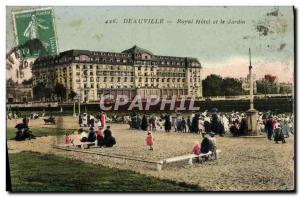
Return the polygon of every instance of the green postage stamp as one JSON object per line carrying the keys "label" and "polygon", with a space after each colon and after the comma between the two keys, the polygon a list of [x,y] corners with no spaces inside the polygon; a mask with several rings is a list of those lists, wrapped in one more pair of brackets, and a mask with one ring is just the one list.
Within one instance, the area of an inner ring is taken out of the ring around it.
{"label": "green postage stamp", "polygon": [[28,47],[23,47],[19,52],[22,58],[35,58],[40,56],[44,56],[55,55],[58,53],[58,48],[54,20],[54,16],[52,8],[42,8],[40,9],[35,9],[12,12],[13,16],[14,28],[16,40],[18,46],[26,45]]}

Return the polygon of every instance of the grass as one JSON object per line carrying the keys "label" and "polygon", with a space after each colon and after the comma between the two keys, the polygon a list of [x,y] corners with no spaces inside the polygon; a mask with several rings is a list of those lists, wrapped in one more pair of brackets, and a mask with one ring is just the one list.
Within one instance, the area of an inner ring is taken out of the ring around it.
{"label": "grass", "polygon": [[[47,136],[48,136],[65,135],[66,131],[66,129],[49,128],[30,128],[30,129],[36,137]],[[7,128],[7,135],[6,139],[14,139],[16,133],[16,129],[14,128]],[[70,131],[74,131],[69,129],[68,129]]]}
{"label": "grass", "polygon": [[162,180],[155,178],[149,177],[125,170],[120,170],[97,165],[88,164],[81,161],[69,159],[52,155],[43,155],[39,153],[27,152],[20,152],[22,153],[9,154],[10,170],[11,174],[12,190],[14,192],[139,192],[184,191],[199,191],[202,189],[193,185],[188,185],[185,183],[177,183],[172,181]]}

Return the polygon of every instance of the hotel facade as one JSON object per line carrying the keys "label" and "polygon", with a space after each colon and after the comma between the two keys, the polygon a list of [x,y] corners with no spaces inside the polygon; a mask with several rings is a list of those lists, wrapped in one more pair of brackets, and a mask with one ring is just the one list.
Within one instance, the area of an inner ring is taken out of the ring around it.
{"label": "hotel facade", "polygon": [[99,101],[102,96],[107,94],[116,95],[126,95],[130,98],[140,94],[142,98],[146,98],[150,95],[166,96],[171,97],[174,95],[179,96],[181,95],[194,96],[198,98],[202,97],[202,83],[201,72],[202,68],[200,63],[196,58],[165,56],[155,55],[150,51],[134,46],[133,47],[120,53],[108,52],[100,52],[84,50],[71,50],[63,52],[56,56],[52,56],[39,58],[35,61],[32,67],[33,87],[40,83],[49,88],[54,88],[57,83],[63,84],[66,88],[67,94],[72,90],[80,96],[81,101]]}

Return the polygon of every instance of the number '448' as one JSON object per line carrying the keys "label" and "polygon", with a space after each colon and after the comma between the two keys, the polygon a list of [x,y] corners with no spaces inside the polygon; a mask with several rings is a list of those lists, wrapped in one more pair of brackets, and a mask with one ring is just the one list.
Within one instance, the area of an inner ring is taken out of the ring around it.
{"label": "number '448'", "polygon": [[116,24],[117,22],[117,20],[115,19],[109,19],[105,21],[105,24]]}

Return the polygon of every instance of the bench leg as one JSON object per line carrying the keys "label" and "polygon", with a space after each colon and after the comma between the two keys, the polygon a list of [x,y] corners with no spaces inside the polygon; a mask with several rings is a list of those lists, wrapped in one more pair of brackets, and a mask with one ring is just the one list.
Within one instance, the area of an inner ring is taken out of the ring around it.
{"label": "bench leg", "polygon": [[162,164],[157,164],[157,170],[160,171],[162,170]]}
{"label": "bench leg", "polygon": [[82,143],[81,148],[82,149],[84,149],[84,145]]}
{"label": "bench leg", "polygon": [[193,165],[193,158],[190,158],[188,161],[188,163],[189,165]]}

